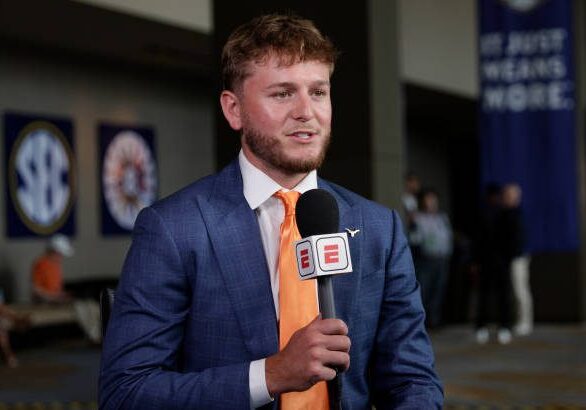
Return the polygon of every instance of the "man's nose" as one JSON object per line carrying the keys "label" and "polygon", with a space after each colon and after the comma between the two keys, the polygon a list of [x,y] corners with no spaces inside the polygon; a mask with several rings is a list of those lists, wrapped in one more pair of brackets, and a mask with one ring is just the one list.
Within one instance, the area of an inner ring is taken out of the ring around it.
{"label": "man's nose", "polygon": [[292,115],[295,120],[302,121],[306,121],[310,120],[313,116],[313,107],[311,97],[308,95],[299,94],[297,100],[296,98],[295,104],[292,110]]}

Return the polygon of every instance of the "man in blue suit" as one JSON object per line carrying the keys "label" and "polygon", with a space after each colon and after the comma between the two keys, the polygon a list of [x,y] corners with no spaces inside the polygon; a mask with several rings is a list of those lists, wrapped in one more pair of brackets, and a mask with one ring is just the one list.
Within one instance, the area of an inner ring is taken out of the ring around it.
{"label": "man in blue suit", "polygon": [[[343,382],[342,408],[350,409],[441,409],[443,394],[433,367],[433,353],[424,328],[424,314],[410,254],[396,213],[317,177],[315,170],[322,164],[330,137],[331,112],[330,81],[336,53],[331,42],[320,33],[310,21],[291,16],[269,15],[256,18],[233,32],[223,49],[222,62],[225,89],[220,99],[224,115],[232,128],[241,132],[242,149],[237,159],[216,175],[208,176],[142,211],[136,221],[132,244],[124,265],[103,348],[99,401],[101,409],[224,409],[277,408],[282,393],[307,390],[316,383],[333,379],[338,368]],[[296,331],[284,348],[279,351],[279,264],[279,227],[284,217],[283,204],[273,195],[278,191],[294,190],[301,193],[319,187],[332,193],[340,208],[340,232],[350,228],[355,234],[349,238],[354,273],[337,276],[333,282],[338,319],[316,319]]]}

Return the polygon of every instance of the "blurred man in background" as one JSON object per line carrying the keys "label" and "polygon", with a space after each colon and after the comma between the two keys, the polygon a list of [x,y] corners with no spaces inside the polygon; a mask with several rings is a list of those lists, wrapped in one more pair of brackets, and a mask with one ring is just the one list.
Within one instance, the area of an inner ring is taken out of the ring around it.
{"label": "blurred man in background", "polygon": [[450,260],[453,248],[453,237],[451,225],[447,214],[440,212],[438,194],[434,189],[425,189],[420,193],[419,211],[414,213],[412,227],[410,233],[410,243],[419,248],[415,262],[416,275],[421,287],[421,294],[427,317],[427,324],[429,328],[437,328],[441,323],[444,297],[449,274]]}
{"label": "blurred man in background", "polygon": [[503,215],[506,232],[504,236],[507,255],[507,259],[510,259],[510,272],[515,303],[516,318],[513,329],[515,334],[522,336],[530,334],[533,329],[533,305],[530,287],[530,277],[529,273],[530,257],[525,250],[525,236],[521,206],[522,192],[520,186],[514,182],[503,186]]}
{"label": "blurred man in background", "polygon": [[27,315],[21,314],[18,313],[6,306],[2,297],[0,301],[0,350],[8,367],[14,368],[18,366],[19,362],[11,346],[9,332],[13,330],[21,330],[27,327],[29,323],[29,319]]}
{"label": "blurred man in background", "polygon": [[512,226],[510,216],[503,207],[503,191],[501,186],[494,184],[489,184],[486,189],[485,206],[482,213],[479,238],[477,242],[478,248],[479,270],[478,293],[479,291],[476,321],[476,340],[480,345],[489,342],[489,330],[487,326],[490,320],[492,311],[497,310],[497,341],[501,344],[509,344],[512,338],[511,327],[511,284],[510,269],[512,249],[517,241],[511,235]]}
{"label": "blurred man in background", "polygon": [[403,216],[403,220],[405,227],[409,227],[413,221],[413,217],[418,209],[418,199],[421,189],[421,183],[419,178],[414,172],[410,172],[406,175],[405,180],[404,191],[401,197]]}
{"label": "blurred man in background", "polygon": [[65,235],[57,234],[49,238],[45,252],[35,260],[32,269],[32,294],[33,302],[40,304],[57,305],[72,305],[78,322],[80,326],[91,341],[97,344],[101,339],[99,308],[97,302],[91,299],[76,299],[65,290],[63,278],[63,258],[74,256],[74,250],[69,239]]}
{"label": "blurred man in background", "polygon": [[58,234],[51,237],[48,242],[45,252],[34,262],[32,270],[32,293],[33,301],[37,303],[67,303],[72,301],[71,295],[64,290],[62,265],[64,257],[70,257],[74,255],[74,250],[69,240],[65,235]]}

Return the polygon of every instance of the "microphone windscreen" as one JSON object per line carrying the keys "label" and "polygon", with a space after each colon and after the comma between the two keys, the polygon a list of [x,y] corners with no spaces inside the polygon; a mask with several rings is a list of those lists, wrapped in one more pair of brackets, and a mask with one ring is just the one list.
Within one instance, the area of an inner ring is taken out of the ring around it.
{"label": "microphone windscreen", "polygon": [[302,238],[304,238],[315,235],[334,233],[338,232],[339,224],[339,211],[337,203],[334,197],[328,192],[322,189],[312,189],[302,194],[298,200],[296,206],[296,220],[298,228]]}

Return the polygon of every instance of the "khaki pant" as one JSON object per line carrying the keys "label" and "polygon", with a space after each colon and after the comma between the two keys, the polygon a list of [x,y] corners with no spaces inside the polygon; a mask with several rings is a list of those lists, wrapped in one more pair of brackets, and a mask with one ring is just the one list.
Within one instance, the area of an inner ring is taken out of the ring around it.
{"label": "khaki pant", "polygon": [[101,342],[100,313],[99,304],[95,301],[91,299],[81,299],[73,301],[73,305],[77,321],[80,326],[91,341],[97,343]]}
{"label": "khaki pant", "polygon": [[530,272],[529,268],[530,262],[530,256],[524,255],[511,260],[511,278],[513,293],[516,305],[517,319],[514,328],[515,332],[520,335],[525,335],[531,333],[533,328],[533,304],[529,281],[530,277]]}

